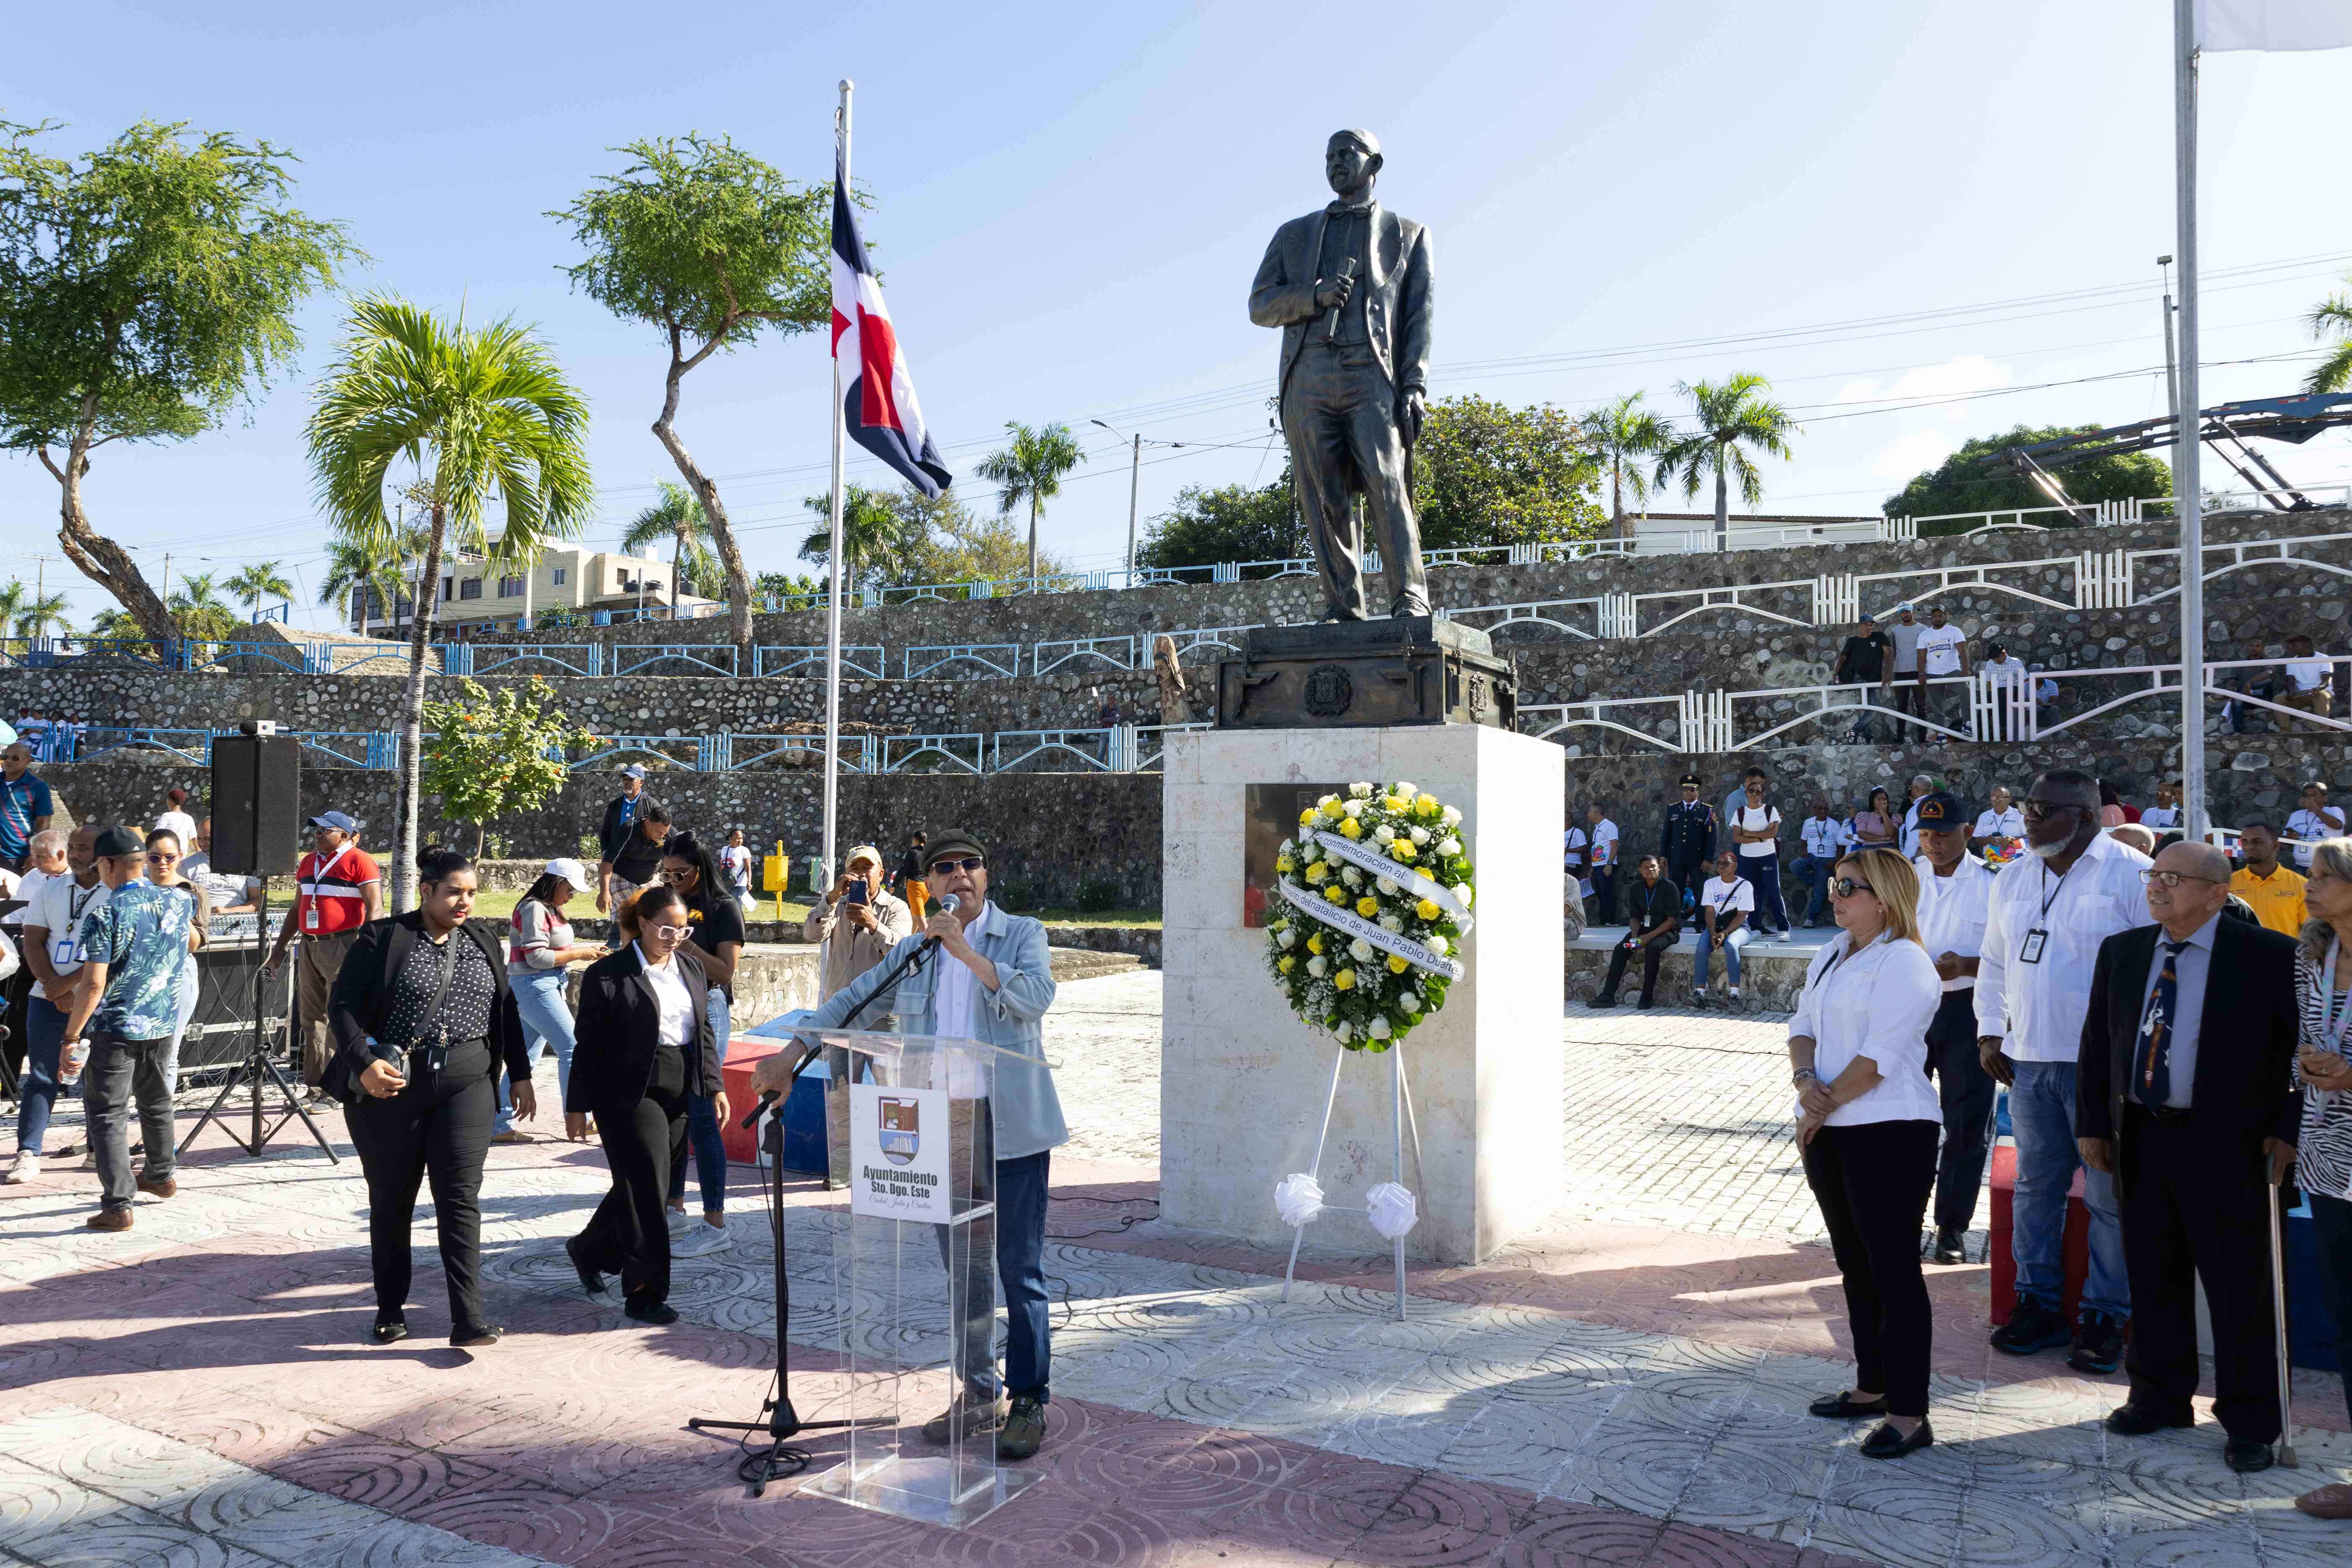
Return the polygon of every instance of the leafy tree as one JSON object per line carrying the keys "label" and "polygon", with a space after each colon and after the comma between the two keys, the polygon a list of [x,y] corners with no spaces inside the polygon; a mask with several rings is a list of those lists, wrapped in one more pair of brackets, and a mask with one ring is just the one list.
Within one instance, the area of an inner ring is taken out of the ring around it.
{"label": "leafy tree", "polygon": [[683,376],[717,353],[750,345],[764,329],[787,337],[830,323],[830,183],[801,186],[726,139],[688,136],[641,140],[616,150],[634,160],[619,175],[604,177],[566,209],[547,215],[566,222],[589,256],[567,270],[574,285],[620,317],[650,324],[663,334],[669,351],[663,405],[652,426],[708,518],[728,584],[730,634],[745,668],[751,665],[750,580],[719,489],[693,459],[674,428]]}
{"label": "leafy tree", "polygon": [[100,610],[93,616],[88,636],[92,638],[135,642],[150,637],[142,622],[128,611],[118,606],[110,606]]}
{"label": "leafy tree", "polygon": [[2312,394],[2339,393],[2352,388],[2352,292],[2332,295],[2313,310],[2306,321],[2315,339],[2325,340],[2332,334],[2336,340],[2328,353],[2305,378],[2304,390]]}
{"label": "leafy tree", "polygon": [[1650,487],[1644,466],[1663,452],[1674,438],[1670,422],[1640,405],[1645,394],[1637,392],[1616,398],[1580,419],[1579,427],[1597,459],[1607,467],[1611,489],[1611,517],[1616,536],[1630,539],[1633,530],[1624,502],[1629,490],[1637,508],[1646,506]]}
{"label": "leafy tree", "polygon": [[[1884,503],[1886,517],[1927,517],[2046,507],[2053,502],[2038,486],[1998,459],[2003,449],[2083,433],[2097,427],[2031,427],[2021,425],[2003,434],[1972,437],[1936,468],[1922,472]],[[2173,488],[2168,460],[2152,451],[2096,458],[2057,471],[2071,497],[2085,505],[2105,500],[2170,496]],[[1925,525],[1920,531],[1929,534],[1966,531],[1968,520]],[[2080,521],[2071,514],[2053,513],[2042,520],[2072,527]]]}
{"label": "leafy tree", "polygon": [[570,747],[590,745],[594,739],[549,706],[554,689],[539,678],[490,693],[470,678],[462,679],[460,699],[425,704],[424,721],[431,732],[425,743],[422,786],[438,798],[444,816],[477,826],[477,855],[481,853],[487,821],[508,813],[538,808],[561,792],[567,775],[566,756]]}
{"label": "leafy tree", "polygon": [[16,635],[21,637],[37,638],[46,636],[53,628],[60,632],[69,630],[67,596],[61,593],[27,597],[21,607],[12,616],[10,623]]}
{"label": "leafy tree", "polygon": [[246,566],[230,576],[226,586],[250,612],[257,610],[266,597],[289,601],[295,591],[293,585],[284,577],[280,562],[269,561]]}
{"label": "leafy tree", "polygon": [[690,491],[681,485],[665,482],[660,487],[657,500],[636,515],[622,536],[623,550],[635,553],[667,538],[674,548],[669,600],[673,620],[677,617],[678,596],[689,578],[698,589],[716,585],[720,575],[707,546],[711,532],[709,520]]}
{"label": "leafy tree", "polygon": [[[918,528],[886,491],[853,484],[845,487],[843,500],[843,581],[845,590],[853,587],[890,585],[907,580],[905,574],[920,542]],[[799,548],[800,559],[829,566],[831,552],[831,503],[828,496],[806,498],[803,505],[818,520]]]}
{"label": "leafy tree", "polygon": [[1786,459],[1790,456],[1787,438],[1797,427],[1783,406],[1763,395],[1770,390],[1768,379],[1755,373],[1738,373],[1720,383],[1676,384],[1675,392],[1693,400],[1696,429],[1677,430],[1657,461],[1653,482],[1661,487],[1677,479],[1686,498],[1696,498],[1706,476],[1714,478],[1716,530],[1720,542],[1728,538],[1728,485],[1736,479],[1744,503],[1753,508],[1763,496],[1761,473],[1748,455],[1748,447]]}
{"label": "leafy tree", "polygon": [[352,624],[363,628],[369,619],[369,596],[382,606],[383,619],[395,620],[403,584],[394,564],[367,544],[346,538],[331,538],[326,546],[327,573],[319,594],[319,604],[336,606],[348,612]]}
{"label": "leafy tree", "polygon": [[[1014,525],[1002,514],[978,515],[950,489],[931,498],[908,484],[896,492],[891,503],[902,513],[912,545],[904,582],[950,584],[1017,578],[1028,569],[1024,542]],[[1037,572],[1049,576],[1065,571],[1064,563],[1050,552],[1040,552]]]}
{"label": "leafy tree", "polygon": [[1008,421],[1005,427],[1012,439],[1004,450],[992,454],[974,467],[977,477],[999,485],[999,515],[1009,515],[1025,500],[1029,513],[1027,575],[1033,579],[1038,575],[1037,525],[1046,502],[1059,496],[1063,477],[1087,458],[1066,424],[1054,423],[1034,430],[1016,421]]}
{"label": "leafy tree", "polygon": [[1433,401],[1413,453],[1415,503],[1425,549],[1490,546],[1592,536],[1602,521],[1594,494],[1600,466],[1573,418],[1550,405],[1517,409],[1474,395]]}
{"label": "leafy tree", "polygon": [[240,622],[235,612],[221,596],[212,574],[183,574],[180,588],[171,592],[167,603],[176,632],[184,638],[211,644],[233,639]]}
{"label": "leafy tree", "polygon": [[1261,489],[1234,484],[1217,487],[1188,486],[1179,492],[1170,511],[1151,520],[1138,552],[1139,565],[1160,570],[1207,566],[1225,562],[1297,559],[1308,554],[1309,543],[1295,499],[1287,468],[1280,479]]}
{"label": "leafy tree", "polygon": [[[427,486],[427,530],[421,584],[436,584],[447,534],[494,561],[528,561],[552,540],[575,536],[593,515],[594,498],[586,450],[588,406],[542,342],[509,320],[473,329],[393,298],[373,297],[355,303],[339,360],[321,386],[306,436],[321,505],[342,537],[388,557],[395,542],[384,502],[395,463],[411,466]],[[393,903],[396,912],[411,907],[414,893],[425,653],[435,617],[435,594],[426,591],[413,616],[404,720]],[[503,503],[504,526],[494,546],[487,538],[483,517],[493,494]]]}
{"label": "leafy tree", "polygon": [[112,595],[160,651],[175,634],[168,607],[123,548],[94,528],[83,491],[94,451],[113,441],[182,440],[209,428],[263,391],[299,348],[293,312],[314,288],[332,285],[340,267],[358,258],[340,225],[313,219],[287,205],[291,155],[274,145],[144,121],[78,161],[47,156],[37,143],[57,126],[0,122],[0,446],[34,454],[60,487],[59,541],[67,560]]}
{"label": "leafy tree", "polygon": [[826,592],[827,583],[805,574],[787,574],[771,572],[759,574],[753,584],[755,596],[765,601],[814,596],[821,599]]}

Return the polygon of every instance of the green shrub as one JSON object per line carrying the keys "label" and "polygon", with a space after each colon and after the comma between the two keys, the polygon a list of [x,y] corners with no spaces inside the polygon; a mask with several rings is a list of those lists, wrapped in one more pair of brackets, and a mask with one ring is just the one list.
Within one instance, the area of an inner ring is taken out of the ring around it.
{"label": "green shrub", "polygon": [[1120,887],[1114,878],[1094,877],[1082,879],[1077,888],[1076,907],[1080,913],[1100,913],[1117,909],[1119,903]]}

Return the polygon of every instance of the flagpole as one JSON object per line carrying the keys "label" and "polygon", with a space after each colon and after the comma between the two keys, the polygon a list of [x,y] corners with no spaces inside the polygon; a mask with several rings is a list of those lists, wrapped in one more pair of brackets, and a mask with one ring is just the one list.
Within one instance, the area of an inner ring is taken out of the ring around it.
{"label": "flagpole", "polygon": [[2185,833],[2192,841],[2203,841],[2209,830],[2205,764],[2201,458],[2199,267],[2196,202],[2198,58],[2194,20],[2197,0],[2173,0],[2176,86],[2177,255],[2181,269],[2179,316],[2179,377],[2176,430],[2174,489],[2180,531],[2181,805]]}
{"label": "flagpole", "polygon": [[[836,834],[838,805],[839,716],[842,636],[844,471],[845,447],[844,393],[837,344],[833,368],[830,421],[832,461],[826,677],[826,737],[824,781],[823,857],[816,892],[831,883],[836,863]],[[853,81],[844,78],[839,83],[840,100],[837,114],[838,178],[845,188],[849,180]]]}

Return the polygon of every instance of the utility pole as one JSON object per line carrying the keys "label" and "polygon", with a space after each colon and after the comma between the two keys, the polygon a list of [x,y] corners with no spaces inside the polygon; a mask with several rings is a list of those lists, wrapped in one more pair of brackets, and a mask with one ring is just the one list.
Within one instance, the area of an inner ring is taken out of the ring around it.
{"label": "utility pole", "polygon": [[2204,842],[2209,829],[2205,765],[2204,637],[2200,464],[2200,321],[2196,192],[2198,52],[2195,38],[2195,0],[2174,0],[2176,117],[2176,251],[2181,269],[2180,325],[2175,489],[2179,523],[2182,812],[2185,833],[2191,841]]}
{"label": "utility pole", "polygon": [[[1126,557],[1126,586],[1134,587],[1137,552],[1137,531],[1139,488],[1140,448],[1143,438],[1139,432],[1132,437],[1131,453],[1130,510]],[[1103,420],[1095,417],[1090,422],[1116,435],[1120,433]]]}
{"label": "utility pole", "polygon": [[2172,299],[2169,269],[2175,260],[2171,255],[2164,255],[2157,258],[2163,279],[2163,300],[2162,321],[2168,389],[2168,408],[2175,422],[2176,439],[2168,466],[2176,503],[2179,493],[2178,483],[2179,455],[2179,437],[2182,430],[2174,331],[2175,305]]}

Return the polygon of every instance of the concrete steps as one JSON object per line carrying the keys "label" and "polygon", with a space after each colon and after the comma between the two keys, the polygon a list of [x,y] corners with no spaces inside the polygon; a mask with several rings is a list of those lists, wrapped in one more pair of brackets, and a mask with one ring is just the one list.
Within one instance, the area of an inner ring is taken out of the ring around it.
{"label": "concrete steps", "polygon": [[1056,946],[1050,949],[1054,977],[1057,984],[1134,971],[1143,967],[1141,961],[1134,954]]}

